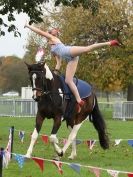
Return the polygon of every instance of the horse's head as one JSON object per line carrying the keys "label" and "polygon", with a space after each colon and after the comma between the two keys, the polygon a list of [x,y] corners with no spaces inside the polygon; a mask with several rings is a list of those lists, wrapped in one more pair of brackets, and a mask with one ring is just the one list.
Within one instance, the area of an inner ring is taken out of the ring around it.
{"label": "horse's head", "polygon": [[35,101],[39,101],[41,96],[46,92],[48,91],[47,88],[47,81],[45,80],[52,80],[53,78],[53,76],[50,70],[45,62],[43,63],[39,63],[30,65],[26,63],[27,67],[28,67],[30,79],[32,87],[33,93],[33,98]]}

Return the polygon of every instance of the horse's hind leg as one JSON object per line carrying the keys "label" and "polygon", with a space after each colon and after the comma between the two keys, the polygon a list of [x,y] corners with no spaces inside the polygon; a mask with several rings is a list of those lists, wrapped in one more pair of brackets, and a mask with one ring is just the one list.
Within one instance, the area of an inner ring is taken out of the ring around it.
{"label": "horse's hind leg", "polygon": [[63,155],[66,151],[70,145],[76,138],[77,133],[80,128],[82,124],[83,123],[79,123],[79,124],[73,126],[73,128],[70,134],[69,135],[68,139],[62,150],[62,153],[59,155]]}
{"label": "horse's hind leg", "polygon": [[[76,148],[76,136],[72,143],[72,148],[71,155],[67,158],[71,159],[74,159],[77,155]],[[72,130],[72,128],[69,129]]]}
{"label": "horse's hind leg", "polygon": [[34,145],[38,137],[38,135],[41,129],[42,125],[44,119],[41,117],[39,113],[37,113],[36,118],[36,123],[33,133],[32,133],[30,145],[27,151],[26,156],[26,157],[30,158],[33,150]]}
{"label": "horse's hind leg", "polygon": [[72,160],[77,156],[76,147],[76,138],[75,138],[72,143],[72,150],[71,155],[67,158]]}

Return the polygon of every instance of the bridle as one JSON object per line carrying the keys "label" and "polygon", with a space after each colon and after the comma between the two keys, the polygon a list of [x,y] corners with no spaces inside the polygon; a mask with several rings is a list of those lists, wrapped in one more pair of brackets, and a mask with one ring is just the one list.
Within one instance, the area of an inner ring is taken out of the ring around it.
{"label": "bridle", "polygon": [[30,71],[31,76],[32,75],[35,73],[37,75],[39,75],[42,83],[41,82],[41,87],[34,87],[33,85],[32,90],[32,91],[36,91],[34,90],[39,91],[41,92],[41,96],[45,94],[48,94],[49,93],[48,89],[47,82],[44,82],[45,78],[44,75],[44,71],[38,71],[34,70],[36,71],[32,70],[34,71]]}

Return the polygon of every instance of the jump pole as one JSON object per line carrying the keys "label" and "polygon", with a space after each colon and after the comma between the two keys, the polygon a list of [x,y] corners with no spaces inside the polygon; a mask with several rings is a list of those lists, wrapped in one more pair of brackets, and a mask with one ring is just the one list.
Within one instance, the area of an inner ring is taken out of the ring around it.
{"label": "jump pole", "polygon": [[11,157],[12,159],[13,148],[14,136],[14,126],[12,126],[11,129]]}
{"label": "jump pole", "polygon": [[2,177],[2,173],[3,165],[3,158],[4,148],[0,148],[0,177]]}

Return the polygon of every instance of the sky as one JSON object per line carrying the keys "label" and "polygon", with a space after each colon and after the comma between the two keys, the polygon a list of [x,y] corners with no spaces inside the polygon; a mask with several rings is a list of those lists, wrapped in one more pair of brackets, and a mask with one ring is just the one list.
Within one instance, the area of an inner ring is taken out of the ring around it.
{"label": "sky", "polygon": [[[27,19],[28,21],[28,18],[26,14],[18,14],[20,15],[15,14],[16,21],[12,23],[15,24],[18,29],[18,30],[21,34],[21,37],[14,37],[14,34],[12,33],[10,33],[6,31],[5,30],[6,34],[7,35],[0,37],[0,56],[6,56],[13,55],[17,56],[21,58],[23,58],[24,54],[25,54],[26,50],[25,46],[27,42],[29,30],[25,28],[24,29],[24,25],[26,21]],[[3,16],[3,19],[6,20],[6,16]],[[9,22],[8,23],[9,25]]]}
{"label": "sky", "polygon": [[[24,55],[26,51],[25,45],[27,44],[28,35],[30,32],[30,30],[26,28],[24,28],[25,22],[29,20],[29,18],[26,14],[20,13],[22,14],[16,14],[14,13],[16,20],[16,21],[12,23],[19,29],[17,30],[21,33],[21,37],[14,37],[14,34],[12,33],[6,32],[6,35],[1,37],[0,38],[0,57],[3,56],[9,56],[13,55],[17,56],[21,58],[23,58]],[[45,3],[45,9],[47,9],[52,12],[53,7],[54,9],[54,5],[53,1],[48,2],[50,3]],[[7,16],[5,15],[6,16],[2,16],[3,20],[6,20],[7,24],[9,24],[8,20],[7,22]],[[44,12],[47,13],[47,11]]]}

